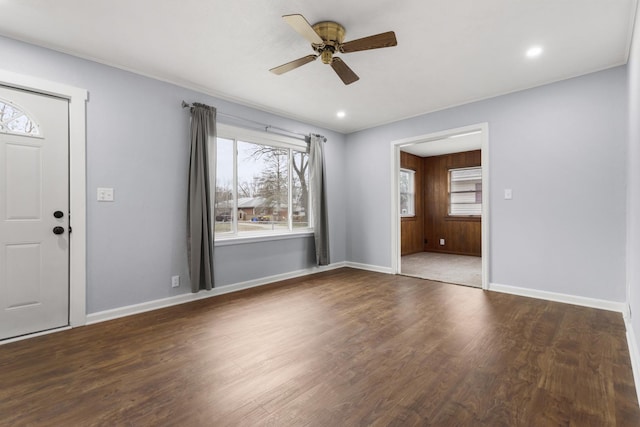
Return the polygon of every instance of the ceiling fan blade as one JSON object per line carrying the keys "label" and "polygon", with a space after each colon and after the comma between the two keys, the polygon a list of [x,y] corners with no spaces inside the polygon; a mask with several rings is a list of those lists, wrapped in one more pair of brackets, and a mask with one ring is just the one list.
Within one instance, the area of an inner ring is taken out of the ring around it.
{"label": "ceiling fan blade", "polygon": [[346,86],[360,79],[339,57],[334,57],[332,61],[331,66],[341,79]]}
{"label": "ceiling fan blade", "polygon": [[299,67],[313,61],[317,58],[317,55],[309,55],[304,57],[303,57],[287,63],[271,69],[269,71],[275,74],[280,75]]}
{"label": "ceiling fan blade", "polygon": [[307,40],[311,43],[316,44],[323,44],[324,42],[322,39],[315,31],[309,23],[302,15],[298,14],[294,14],[290,15],[284,15],[283,18],[292,28]]}
{"label": "ceiling fan blade", "polygon": [[397,46],[396,34],[392,31],[387,32],[350,41],[342,44],[339,49],[341,53],[348,53],[365,50]]}

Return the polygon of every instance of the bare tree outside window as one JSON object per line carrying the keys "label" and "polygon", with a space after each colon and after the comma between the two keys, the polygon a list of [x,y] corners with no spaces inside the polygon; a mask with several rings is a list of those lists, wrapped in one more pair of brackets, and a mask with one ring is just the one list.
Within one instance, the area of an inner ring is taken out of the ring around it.
{"label": "bare tree outside window", "polygon": [[285,232],[309,227],[309,175],[308,152],[292,148],[286,148],[232,139],[217,138],[217,164],[215,212],[215,234],[221,236],[227,235],[231,236],[245,233],[258,234],[277,232]]}
{"label": "bare tree outside window", "polygon": [[7,101],[0,100],[0,131],[3,132],[36,136],[40,134],[37,124],[29,117],[28,117],[26,113]]}
{"label": "bare tree outside window", "polygon": [[296,228],[309,227],[309,186],[308,188],[309,178],[308,160],[309,158],[308,153],[299,151],[292,151],[292,165],[295,173],[292,177],[293,187],[293,227]]}
{"label": "bare tree outside window", "polygon": [[257,178],[257,184],[256,205],[255,215],[250,218],[251,222],[271,224],[271,229],[288,227],[288,211],[289,171],[288,150],[279,148],[238,141],[238,155],[239,159],[238,172],[252,170]]}

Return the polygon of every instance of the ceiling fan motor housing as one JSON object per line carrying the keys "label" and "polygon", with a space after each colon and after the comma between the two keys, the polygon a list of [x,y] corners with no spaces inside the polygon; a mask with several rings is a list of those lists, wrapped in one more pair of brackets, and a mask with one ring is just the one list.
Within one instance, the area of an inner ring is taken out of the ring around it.
{"label": "ceiling fan motor housing", "polygon": [[336,22],[328,21],[322,21],[324,22],[319,22],[312,26],[313,30],[321,37],[324,42],[322,45],[318,44],[312,44],[313,49],[319,54],[323,63],[328,64],[332,63],[333,54],[344,39],[346,32],[344,27]]}

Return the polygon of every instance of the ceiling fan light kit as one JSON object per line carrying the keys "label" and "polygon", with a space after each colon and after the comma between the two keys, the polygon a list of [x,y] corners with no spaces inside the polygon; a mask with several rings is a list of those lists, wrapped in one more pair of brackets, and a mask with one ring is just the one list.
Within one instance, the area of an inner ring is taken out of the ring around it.
{"label": "ceiling fan light kit", "polygon": [[272,73],[280,75],[313,61],[319,57],[324,64],[330,65],[346,86],[360,79],[357,75],[353,72],[341,58],[333,56],[338,52],[343,54],[365,50],[396,46],[397,42],[395,33],[391,31],[347,42],[343,42],[347,30],[341,25],[332,21],[322,21],[311,26],[301,14],[284,15],[283,18],[293,29],[310,42],[316,55],[309,55],[271,69]]}

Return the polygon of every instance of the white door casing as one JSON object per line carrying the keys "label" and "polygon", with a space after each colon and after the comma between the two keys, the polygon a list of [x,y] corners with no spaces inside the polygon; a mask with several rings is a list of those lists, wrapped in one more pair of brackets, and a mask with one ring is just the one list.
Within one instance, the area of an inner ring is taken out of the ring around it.
{"label": "white door casing", "polygon": [[491,256],[489,243],[490,233],[490,225],[489,202],[490,198],[489,165],[489,127],[487,122],[476,124],[418,136],[392,141],[390,145],[391,177],[391,262],[393,274],[399,274],[401,261],[401,237],[400,228],[399,197],[400,148],[404,146],[440,140],[471,132],[480,131],[482,140],[481,147],[482,181],[482,222],[481,226],[482,244],[482,289],[486,290],[489,286],[490,273],[489,269]]}
{"label": "white door casing", "polygon": [[[0,100],[11,108],[23,111],[22,119],[28,117],[37,125],[37,135],[14,133],[7,129],[0,133],[0,224],[0,320],[0,339],[7,338],[67,326],[69,322],[69,234],[68,129],[68,100],[6,87],[0,87]],[[60,227],[61,234],[54,234],[53,227]],[[57,210],[63,215],[59,219],[53,215]]]}

